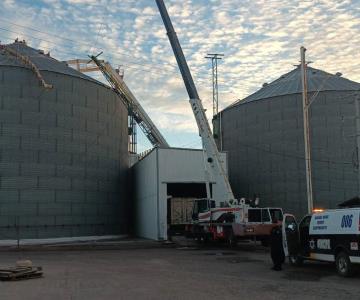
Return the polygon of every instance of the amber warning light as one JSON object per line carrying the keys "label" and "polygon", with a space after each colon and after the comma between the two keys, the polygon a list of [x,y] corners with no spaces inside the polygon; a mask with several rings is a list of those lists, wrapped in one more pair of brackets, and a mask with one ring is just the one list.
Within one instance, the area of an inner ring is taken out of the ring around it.
{"label": "amber warning light", "polygon": [[314,210],[313,208],[313,213],[320,213],[324,211],[324,209],[316,208]]}

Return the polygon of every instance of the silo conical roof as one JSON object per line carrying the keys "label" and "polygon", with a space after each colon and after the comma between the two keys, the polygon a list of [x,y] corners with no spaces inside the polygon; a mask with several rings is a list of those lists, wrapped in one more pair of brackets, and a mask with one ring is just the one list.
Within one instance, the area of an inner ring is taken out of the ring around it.
{"label": "silo conical roof", "polygon": [[[101,83],[68,66],[65,62],[61,62],[55,59],[44,53],[44,51],[35,49],[28,46],[25,42],[16,41],[13,43],[4,46],[12,49],[21,54],[29,58],[36,66],[40,71],[49,71],[59,73],[76,77],[88,80],[99,83]],[[28,67],[14,56],[10,55],[0,48],[0,66]]]}
{"label": "silo conical roof", "polygon": [[[299,65],[293,70],[279,77],[279,78],[268,84],[264,84],[262,88],[244,99],[236,102],[229,106],[228,108],[241,104],[263,99],[291,94],[303,93],[302,92],[301,69]],[[355,82],[342,77],[340,73],[334,74],[328,73],[324,71],[310,67],[307,67],[307,74],[308,92],[335,91],[355,91],[360,90],[360,83]]]}

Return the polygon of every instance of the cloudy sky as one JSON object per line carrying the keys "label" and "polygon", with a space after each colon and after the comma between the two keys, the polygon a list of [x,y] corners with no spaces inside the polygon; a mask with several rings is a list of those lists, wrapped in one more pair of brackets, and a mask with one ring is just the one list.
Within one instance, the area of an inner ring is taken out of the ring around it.
{"label": "cloudy sky", "polygon": [[[265,82],[269,82],[294,68],[299,60],[299,49],[302,44],[308,49],[306,58],[313,62],[312,66],[332,73],[341,72],[345,78],[360,82],[360,0],[305,0],[301,1],[289,0],[165,0],[202,99],[210,117],[212,110],[211,62],[205,59],[206,54],[216,52],[226,54],[219,66],[220,109],[256,91]],[[76,58],[86,58],[88,54],[103,52],[102,58],[108,60],[115,66],[121,65],[125,72],[125,80],[171,145],[181,147],[199,147],[200,143],[194,119],[192,115],[185,90],[159,14],[154,0],[1,0],[0,5],[0,41],[7,44],[17,37],[27,40],[30,46],[50,51],[52,56],[60,60]],[[150,145],[141,138],[140,152]],[[96,78],[101,79],[101,74],[93,74]]]}

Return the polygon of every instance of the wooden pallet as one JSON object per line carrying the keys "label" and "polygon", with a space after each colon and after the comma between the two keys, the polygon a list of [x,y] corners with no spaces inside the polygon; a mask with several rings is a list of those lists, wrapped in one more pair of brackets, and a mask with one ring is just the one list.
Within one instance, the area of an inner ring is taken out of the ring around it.
{"label": "wooden pallet", "polygon": [[29,279],[42,277],[43,273],[41,267],[12,267],[14,268],[0,269],[0,280],[3,281],[11,281]]}

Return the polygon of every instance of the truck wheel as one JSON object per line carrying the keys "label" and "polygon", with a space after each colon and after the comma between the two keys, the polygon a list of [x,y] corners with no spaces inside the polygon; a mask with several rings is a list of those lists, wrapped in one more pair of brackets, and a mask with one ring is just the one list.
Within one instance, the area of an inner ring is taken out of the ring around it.
{"label": "truck wheel", "polygon": [[346,252],[342,251],[336,257],[335,263],[338,274],[343,277],[350,277],[352,274],[353,276],[353,267],[348,255]]}
{"label": "truck wheel", "polygon": [[303,258],[297,255],[292,255],[290,256],[289,257],[289,261],[290,265],[297,266],[302,266],[303,262]]}

